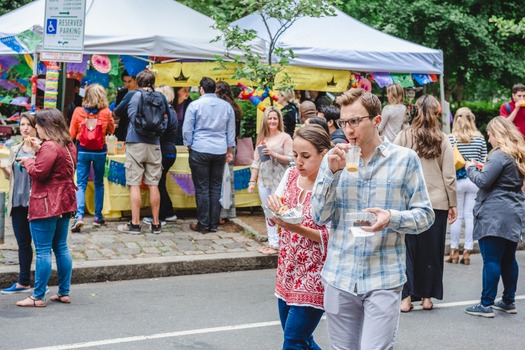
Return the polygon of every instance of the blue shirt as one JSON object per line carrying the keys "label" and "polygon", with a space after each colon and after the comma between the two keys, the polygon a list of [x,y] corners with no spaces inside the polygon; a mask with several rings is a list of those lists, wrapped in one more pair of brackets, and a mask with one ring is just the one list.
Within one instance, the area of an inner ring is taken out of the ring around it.
{"label": "blue shirt", "polygon": [[[406,283],[405,268],[405,234],[418,234],[428,229],[433,223],[435,218],[427,190],[419,158],[413,150],[395,145],[385,140],[376,150],[366,167],[361,158],[358,172],[351,173],[343,169],[333,174],[328,165],[327,158],[331,151],[324,157],[313,189],[312,204],[312,215],[315,222],[323,226],[331,221],[331,229],[329,237],[327,258],[322,273],[324,280],[335,288],[357,295],[375,290],[395,288]],[[345,214],[373,207],[389,210],[392,215],[388,227],[370,237],[356,239],[349,231],[350,227],[344,223]]]}
{"label": "blue shirt", "polygon": [[229,103],[221,99],[211,92],[203,95],[197,100],[192,102],[188,107],[185,114],[183,126],[183,141],[185,146],[190,146],[192,150],[203,153],[216,154],[225,154],[228,147],[235,147],[235,115],[233,109]]}

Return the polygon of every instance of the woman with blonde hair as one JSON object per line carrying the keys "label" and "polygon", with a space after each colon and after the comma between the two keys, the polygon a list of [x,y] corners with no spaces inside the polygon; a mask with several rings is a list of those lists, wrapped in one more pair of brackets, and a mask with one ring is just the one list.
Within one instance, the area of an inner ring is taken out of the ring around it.
{"label": "woman with blonde hair", "polygon": [[[474,208],[474,239],[478,240],[481,254],[483,259],[482,290],[480,303],[466,309],[467,314],[489,318],[494,317],[494,309],[510,314],[516,314],[515,298],[519,268],[515,256],[517,245],[525,234],[525,223],[523,216],[525,209],[525,194],[522,188],[525,178],[525,141],[523,136],[512,122],[503,117],[496,117],[490,121],[487,127],[488,140],[493,148],[481,170],[478,171],[477,162],[466,161],[467,174],[470,180],[479,187]],[[495,303],[500,277],[503,283],[503,298]]]}
{"label": "woman with blonde hair", "polygon": [[403,103],[404,95],[404,91],[401,85],[397,83],[395,83],[388,86],[386,90],[387,91],[388,103],[383,109],[381,115],[382,118],[378,129],[381,135],[385,137],[388,141],[393,142],[399,132],[403,130],[406,112],[406,107]]}
{"label": "woman with blonde hair", "polygon": [[298,118],[298,104],[295,98],[295,94],[294,90],[283,90],[278,93],[278,102],[282,107],[281,111],[283,118],[284,130],[293,138]]}
{"label": "woman with blonde hair", "polygon": [[452,147],[447,136],[441,129],[440,117],[441,111],[440,104],[434,96],[424,95],[419,98],[416,103],[418,112],[409,128],[400,132],[393,143],[413,149],[419,156],[433,209],[435,214],[435,222],[428,230],[417,235],[405,235],[406,253],[406,269],[407,281],[404,286],[402,294],[401,312],[409,312],[412,308],[412,300],[420,300],[424,310],[430,310],[434,307],[430,298],[443,299],[443,280],[444,256],[447,220],[452,223],[456,220],[457,212],[456,181]]}
{"label": "woman with blonde hair", "polygon": [[[461,263],[466,265],[470,265],[470,252],[473,247],[473,222],[474,220],[472,211],[475,203],[475,199],[478,189],[468,178],[464,167],[456,171],[457,188],[458,218],[451,226],[450,237],[451,235],[450,251],[450,255],[446,262],[449,263]],[[484,162],[487,152],[486,141],[475,125],[475,116],[469,108],[463,107],[457,110],[454,118],[452,132],[449,136],[450,141],[454,148],[457,144],[457,147],[464,159],[475,160],[475,161]],[[465,237],[463,256],[459,260],[459,241],[463,222],[465,227],[464,231]]]}
{"label": "woman with blonde hair", "polygon": [[[258,191],[263,206],[267,201],[268,196],[275,192],[292,158],[292,138],[284,130],[282,115],[279,109],[275,107],[267,107],[261,122],[254,153],[254,160],[251,167],[251,173],[248,192],[252,194],[256,184],[258,184]],[[266,223],[268,238],[268,246],[263,247],[260,252],[266,255],[278,254],[278,248],[279,238],[276,225],[267,218]]]}
{"label": "woman with blonde hair", "polygon": [[[80,232],[84,224],[83,218],[85,209],[85,193],[87,186],[91,166],[93,166],[94,174],[94,193],[95,211],[94,215],[93,226],[100,226],[105,224],[102,213],[104,198],[104,176],[107,153],[107,146],[105,140],[106,134],[113,134],[115,131],[115,125],[112,113],[108,107],[109,106],[106,90],[100,84],[92,84],[87,87],[85,95],[83,99],[82,107],[78,107],[74,110],[69,130],[71,138],[77,141],[78,156],[77,173],[77,184],[78,188],[76,196],[78,208],[75,216],[75,220],[71,228],[71,232]],[[96,129],[100,127],[100,134],[96,135],[99,139],[86,141],[82,135],[94,125],[94,133],[96,133]],[[92,141],[98,141],[93,144]]]}

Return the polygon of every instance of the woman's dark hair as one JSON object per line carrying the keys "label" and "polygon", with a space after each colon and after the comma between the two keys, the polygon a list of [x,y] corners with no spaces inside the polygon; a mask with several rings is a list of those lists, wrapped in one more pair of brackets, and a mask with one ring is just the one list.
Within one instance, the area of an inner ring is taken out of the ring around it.
{"label": "woman's dark hair", "polygon": [[66,146],[72,142],[66,122],[64,117],[61,111],[57,109],[54,108],[50,109],[42,109],[37,111],[35,115],[36,125],[40,126],[44,130],[47,135],[49,139],[62,146]]}
{"label": "woman's dark hair", "polygon": [[308,123],[308,125],[320,125],[328,134],[329,132],[329,131],[327,123],[323,118],[315,116],[316,117],[311,117],[307,119]]}
{"label": "woman's dark hair", "polygon": [[240,130],[240,125],[242,118],[242,110],[235,99],[231,90],[229,84],[224,81],[220,81],[216,83],[216,88],[215,92],[218,97],[224,100],[230,104],[234,110],[235,116],[237,136],[239,136]]}

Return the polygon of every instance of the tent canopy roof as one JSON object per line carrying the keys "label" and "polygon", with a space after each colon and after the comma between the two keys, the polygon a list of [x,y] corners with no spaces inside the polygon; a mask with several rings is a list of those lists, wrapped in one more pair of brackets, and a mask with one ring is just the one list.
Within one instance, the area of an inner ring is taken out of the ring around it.
{"label": "tent canopy roof", "polygon": [[[224,57],[225,49],[222,42],[212,42],[221,32],[210,27],[215,23],[212,19],[173,0],[86,0],[86,11],[84,45],[84,54],[106,54],[139,55],[192,59],[214,60],[216,55]],[[36,0],[16,10],[10,12],[0,17],[0,37],[12,36],[34,27],[43,25],[45,14],[45,0]],[[13,54],[12,50],[0,43],[0,54]],[[264,44],[260,44],[261,52]]]}
{"label": "tent canopy roof", "polygon": [[[310,17],[304,17],[297,20],[278,40],[277,47],[285,49],[292,49],[298,57],[291,60],[291,65],[332,69],[338,69],[373,72],[388,72],[442,74],[443,70],[443,58],[442,51],[429,48],[389,35],[368,26],[351,17],[336,8],[334,16],[316,18]],[[260,14],[254,13],[231,23],[245,29],[255,29],[260,38],[269,43],[269,36]],[[274,34],[281,26],[277,19],[271,18],[268,21],[270,31]]]}

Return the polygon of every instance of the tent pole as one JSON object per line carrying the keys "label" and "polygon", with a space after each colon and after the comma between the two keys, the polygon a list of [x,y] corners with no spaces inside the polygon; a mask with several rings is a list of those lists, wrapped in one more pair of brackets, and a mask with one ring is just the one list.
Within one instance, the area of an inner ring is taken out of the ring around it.
{"label": "tent pole", "polygon": [[[33,76],[37,76],[38,70],[38,64],[39,56],[37,52],[36,47],[33,54]],[[31,110],[32,112],[36,111],[36,90],[34,94],[32,92],[31,97]]]}
{"label": "tent pole", "polygon": [[450,117],[449,119],[450,111],[450,105],[445,99],[444,78],[443,80],[444,74],[440,74],[439,76],[440,92],[440,97],[442,109],[442,118],[443,130],[446,134],[450,133]]}

